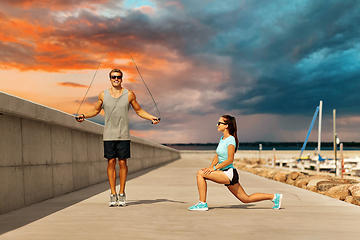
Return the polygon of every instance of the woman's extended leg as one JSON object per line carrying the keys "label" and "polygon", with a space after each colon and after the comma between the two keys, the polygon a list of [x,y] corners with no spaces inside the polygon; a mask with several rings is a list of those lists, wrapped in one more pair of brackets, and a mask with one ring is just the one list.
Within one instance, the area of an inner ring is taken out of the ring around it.
{"label": "woman's extended leg", "polygon": [[228,186],[228,188],[232,194],[242,202],[244,203],[248,203],[261,201],[266,200],[273,200],[274,196],[274,194],[259,193],[255,193],[250,195],[247,195],[242,187],[238,182],[237,184]]}
{"label": "woman's extended leg", "polygon": [[230,182],[229,178],[226,175],[226,174],[221,171],[214,171],[212,172],[208,175],[205,174],[203,170],[199,170],[197,173],[197,183],[199,194],[199,200],[202,202],[206,202],[207,185],[206,180],[207,179],[217,183],[224,184],[229,184]]}

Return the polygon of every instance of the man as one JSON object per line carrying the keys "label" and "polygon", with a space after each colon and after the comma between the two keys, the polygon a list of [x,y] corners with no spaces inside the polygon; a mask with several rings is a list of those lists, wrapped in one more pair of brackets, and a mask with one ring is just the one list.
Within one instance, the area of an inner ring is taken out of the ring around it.
{"label": "man", "polygon": [[[139,116],[145,119],[151,120],[153,124],[159,123],[160,119],[148,113],[141,108],[136,100],[135,94],[131,91],[126,89],[121,86],[122,82],[123,74],[120,69],[113,69],[109,74],[111,84],[111,88],[101,92],[98,97],[98,100],[94,108],[86,113],[80,115],[77,119],[78,122],[83,122],[85,118],[90,118],[95,116],[100,113],[101,109],[104,109],[105,113],[105,122],[103,138],[104,144],[104,157],[108,159],[108,164],[107,171],[111,192],[109,206],[115,206],[119,203],[119,206],[126,206],[126,201],[125,186],[128,172],[127,159],[130,158],[130,145],[129,122],[128,112],[130,104]],[[116,172],[115,168],[116,164],[116,158],[118,158],[120,169],[119,173],[120,183],[119,197],[116,192]]]}

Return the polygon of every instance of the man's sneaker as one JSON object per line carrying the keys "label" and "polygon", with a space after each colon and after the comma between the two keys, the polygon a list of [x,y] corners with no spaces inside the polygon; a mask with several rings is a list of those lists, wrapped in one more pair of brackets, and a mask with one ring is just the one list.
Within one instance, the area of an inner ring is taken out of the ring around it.
{"label": "man's sneaker", "polygon": [[206,211],[208,210],[208,206],[207,203],[202,203],[200,202],[196,204],[195,205],[188,208],[188,209],[194,211],[192,210],[199,211]]}
{"label": "man's sneaker", "polygon": [[123,194],[119,194],[119,206],[126,206],[126,194],[125,193]]}
{"label": "man's sneaker", "polygon": [[117,199],[117,194],[111,194],[110,196],[109,207],[113,207],[117,205],[118,197]]}
{"label": "man's sneaker", "polygon": [[273,209],[279,209],[281,208],[281,204],[282,198],[283,197],[282,194],[275,194],[275,199],[271,201],[275,204],[274,205],[272,208]]}

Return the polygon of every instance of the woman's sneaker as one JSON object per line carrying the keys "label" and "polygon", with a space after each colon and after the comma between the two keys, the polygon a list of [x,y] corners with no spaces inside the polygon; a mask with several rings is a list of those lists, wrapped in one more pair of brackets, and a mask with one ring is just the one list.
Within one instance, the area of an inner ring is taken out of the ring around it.
{"label": "woman's sneaker", "polygon": [[113,207],[117,205],[118,197],[117,199],[117,194],[111,194],[110,196],[109,207]]}
{"label": "woman's sneaker", "polygon": [[125,194],[120,194],[119,192],[119,206],[126,206],[126,194],[124,193]]}
{"label": "woman's sneaker", "polygon": [[281,208],[282,194],[275,194],[275,199],[271,201],[274,203],[274,207],[273,205],[272,209],[279,209]]}
{"label": "woman's sneaker", "polygon": [[189,210],[202,211],[206,211],[208,210],[208,206],[207,203],[204,203],[200,202],[196,204],[195,205],[188,208]]}

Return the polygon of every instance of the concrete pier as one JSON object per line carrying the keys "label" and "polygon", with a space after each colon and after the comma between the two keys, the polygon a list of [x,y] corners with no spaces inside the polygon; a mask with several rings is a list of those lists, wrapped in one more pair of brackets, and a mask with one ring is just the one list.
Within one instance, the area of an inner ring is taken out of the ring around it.
{"label": "concrete pier", "polygon": [[198,196],[195,175],[198,170],[210,164],[211,154],[183,154],[181,159],[172,162],[159,167],[131,174],[127,186],[128,206],[108,208],[109,192],[107,183],[102,183],[86,188],[11,212],[0,216],[0,240],[13,239],[108,239],[112,238],[131,239],[265,239],[319,239],[336,240],[342,238],[357,239],[360,220],[360,207],[309,191],[254,175],[247,172],[239,171],[241,183],[248,194],[257,192],[280,193],[284,196],[281,210],[271,210],[273,204],[269,201],[254,203],[244,204],[235,199],[225,186],[209,182],[208,187],[208,197],[209,211],[203,212],[191,212],[186,209],[198,201]]}

